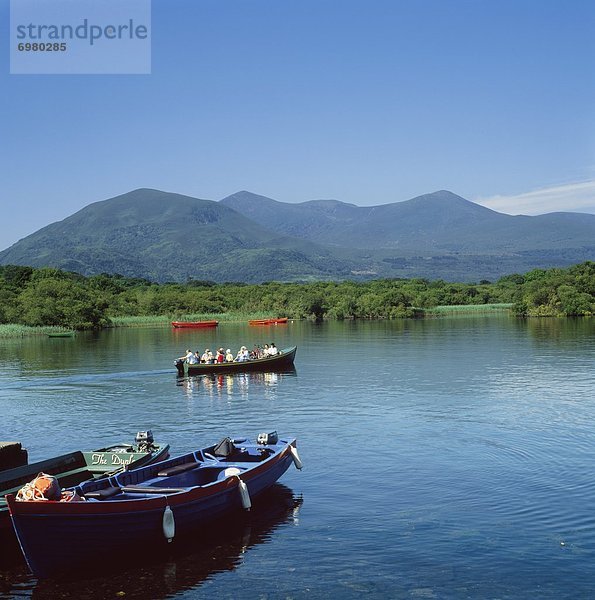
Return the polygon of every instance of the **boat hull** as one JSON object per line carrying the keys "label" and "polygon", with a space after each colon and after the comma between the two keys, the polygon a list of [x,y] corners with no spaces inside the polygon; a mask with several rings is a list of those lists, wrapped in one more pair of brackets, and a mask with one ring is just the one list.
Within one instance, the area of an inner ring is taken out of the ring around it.
{"label": "boat hull", "polygon": [[[238,461],[223,464],[216,460],[205,459],[193,465],[196,473],[217,469],[220,476],[207,484],[169,492],[140,495],[141,499],[135,499],[133,494],[122,500],[99,500],[75,503],[45,502],[16,502],[13,496],[7,497],[18,539],[28,564],[34,575],[41,578],[50,577],[99,564],[104,568],[108,561],[117,561],[133,552],[167,545],[163,527],[164,512],[168,506],[173,514],[176,536],[195,532],[200,526],[242,506],[238,477],[225,475],[225,469],[237,465],[243,469],[241,476],[248,489],[251,498],[258,495],[276,482],[293,462],[291,447],[295,442],[279,442],[279,452],[255,465],[248,466]],[[140,485],[133,489],[151,489],[151,482],[160,468],[165,469],[194,460],[192,454],[153,466],[149,466],[132,473],[124,473],[113,478],[115,485],[134,483],[138,478]],[[183,482],[188,480],[188,474],[164,479],[164,485],[169,481]],[[93,488],[96,482],[90,482],[79,487],[82,493]]]}
{"label": "boat hull", "polygon": [[285,318],[269,319],[261,319],[249,320],[248,324],[254,326],[263,325],[270,325],[285,324],[288,322],[288,318],[284,317]]}
{"label": "boat hull", "polygon": [[292,367],[297,350],[297,346],[283,350],[276,356],[239,362],[204,364],[189,364],[182,361],[176,361],[176,367],[180,376],[191,375],[210,374],[212,373],[219,374],[258,371],[271,371],[280,370]]}
{"label": "boat hull", "polygon": [[89,479],[105,477],[122,469],[128,469],[133,470],[151,463],[159,462],[169,457],[169,445],[160,445],[150,452],[114,452],[114,448],[121,449],[127,445],[120,444],[116,446],[110,446],[104,449],[86,452],[75,452],[1,472],[0,477],[0,545],[3,549],[3,559],[18,559],[18,545],[12,525],[8,508],[5,498],[5,494],[14,494],[24,485],[35,478],[40,471],[56,477],[61,487],[71,487]]}
{"label": "boat hull", "polygon": [[186,322],[181,322],[175,321],[171,323],[173,328],[179,329],[188,328],[194,329],[195,328],[210,328],[218,326],[218,321],[214,320],[212,321]]}

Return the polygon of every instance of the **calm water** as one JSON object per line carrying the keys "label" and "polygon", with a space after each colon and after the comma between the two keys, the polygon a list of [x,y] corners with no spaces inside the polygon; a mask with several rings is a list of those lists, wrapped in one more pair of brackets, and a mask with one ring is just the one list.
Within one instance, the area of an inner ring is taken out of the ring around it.
{"label": "calm water", "polygon": [[[38,584],[21,566],[0,573],[0,597],[67,598],[112,598],[122,591],[126,598],[358,598],[362,596],[389,598],[589,598],[595,596],[595,320],[517,320],[505,317],[477,317],[420,321],[299,324],[255,329],[239,324],[222,324],[216,331],[190,332],[165,329],[119,330],[67,339],[0,341],[0,439],[21,439],[34,460],[72,450],[131,440],[138,429],[152,428],[157,439],[170,443],[175,454],[211,443],[226,435],[276,430],[286,436],[296,435],[305,468],[301,473],[292,468],[251,513],[205,534],[206,540],[191,540],[168,555],[154,556],[149,548],[138,549],[148,564],[119,565],[108,578]],[[172,361],[186,349],[224,348],[274,341],[281,347],[298,343],[295,373],[177,380]]]}

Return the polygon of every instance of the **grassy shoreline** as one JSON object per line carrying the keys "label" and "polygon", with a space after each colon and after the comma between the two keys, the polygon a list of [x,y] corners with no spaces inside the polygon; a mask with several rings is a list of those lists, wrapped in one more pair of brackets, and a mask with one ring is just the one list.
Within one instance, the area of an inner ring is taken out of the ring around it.
{"label": "grassy shoreline", "polygon": [[450,316],[466,314],[482,314],[509,313],[514,304],[510,303],[491,303],[493,304],[469,305],[443,305],[430,308],[422,309],[425,316]]}
{"label": "grassy shoreline", "polygon": [[7,338],[5,339],[34,336],[46,336],[52,334],[69,332],[73,330],[60,326],[29,326],[17,324],[0,324],[0,339]]}
{"label": "grassy shoreline", "polygon": [[220,322],[238,322],[247,321],[253,319],[261,319],[271,317],[270,313],[254,312],[256,313],[211,313],[189,314],[178,316],[174,318],[170,315],[136,316],[128,316],[110,317],[111,323],[111,328],[126,327],[146,327],[159,325],[170,326],[173,320],[180,321],[205,321],[216,320]]}
{"label": "grassy shoreline", "polygon": [[[445,317],[459,315],[478,315],[501,314],[509,312],[513,304],[499,304],[438,306],[425,309],[420,309],[424,317]],[[33,327],[15,324],[0,324],[0,339],[5,339],[35,336],[42,336],[69,331],[68,328],[56,326],[41,326]],[[153,316],[120,316],[111,318],[111,325],[107,328],[136,328],[162,326],[167,327],[171,326],[172,317],[168,315],[155,315]],[[253,313],[207,313],[184,315],[175,319],[192,321],[217,320],[221,323],[228,322],[246,322],[251,319],[261,319],[271,317],[271,313],[255,312]]]}

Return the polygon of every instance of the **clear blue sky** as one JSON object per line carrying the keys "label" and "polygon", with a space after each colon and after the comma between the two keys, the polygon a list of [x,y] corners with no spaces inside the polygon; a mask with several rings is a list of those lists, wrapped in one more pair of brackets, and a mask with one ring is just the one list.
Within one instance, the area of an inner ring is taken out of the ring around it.
{"label": "clear blue sky", "polygon": [[290,202],[331,197],[360,205],[384,204],[444,188],[508,213],[571,210],[595,212],[595,1],[579,0],[152,0],[152,74],[127,76],[9,75],[8,0],[0,0],[0,35],[3,41],[3,66],[0,73],[0,137],[1,191],[0,250],[47,224],[63,218],[90,203],[140,187],[151,187],[216,200],[242,189]]}

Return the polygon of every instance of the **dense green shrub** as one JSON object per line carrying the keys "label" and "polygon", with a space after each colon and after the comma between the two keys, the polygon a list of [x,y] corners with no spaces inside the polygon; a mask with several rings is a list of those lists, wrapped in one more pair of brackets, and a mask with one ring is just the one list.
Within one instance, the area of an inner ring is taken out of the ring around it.
{"label": "dense green shrub", "polygon": [[11,265],[0,267],[0,322],[33,326],[52,325],[78,329],[100,328],[109,323],[110,318],[165,316],[177,318],[192,314],[230,314],[282,316],[317,319],[396,318],[416,316],[424,309],[432,309],[437,306],[501,304],[514,304],[514,313],[525,316],[589,315],[595,314],[595,263],[591,261],[565,269],[537,269],[523,275],[509,275],[494,283],[465,284],[423,279],[384,279],[366,282],[345,281],[339,282],[285,283],[271,282],[255,285],[190,281],[186,285],[173,283],[159,285],[146,280],[105,274],[90,277],[50,268],[36,269]]}

